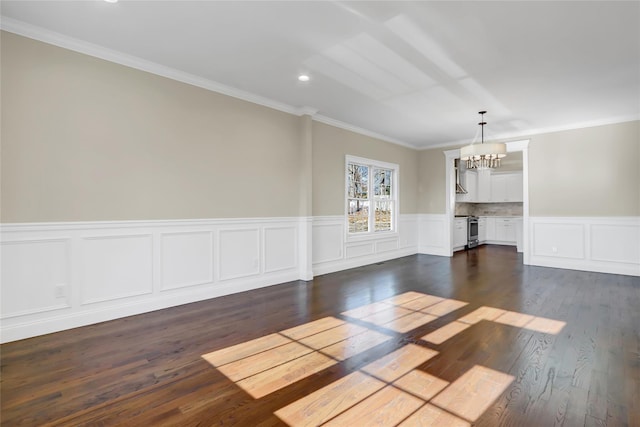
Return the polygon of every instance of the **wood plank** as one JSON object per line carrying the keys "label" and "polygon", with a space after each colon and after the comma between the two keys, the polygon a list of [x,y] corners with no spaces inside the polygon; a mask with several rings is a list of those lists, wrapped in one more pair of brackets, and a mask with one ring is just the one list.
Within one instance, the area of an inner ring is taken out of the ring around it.
{"label": "wood plank", "polygon": [[399,427],[467,427],[471,427],[471,424],[464,420],[437,407],[430,404],[427,404],[400,424]]}
{"label": "wood plank", "polygon": [[383,427],[396,425],[415,411],[425,403],[421,400],[392,386],[387,386],[343,413],[323,425],[341,427],[347,426],[370,427],[378,426]]}
{"label": "wood plank", "polygon": [[412,310],[421,310],[444,300],[444,298],[439,297],[431,295],[424,295],[405,303],[399,305],[404,308]]}
{"label": "wood plank", "polygon": [[382,302],[378,302],[369,304],[346,311],[342,312],[342,315],[354,318],[360,319],[371,315],[378,312],[391,308],[390,304]]}
{"label": "wood plank", "polygon": [[533,317],[535,318],[524,326],[526,328],[538,332],[552,334],[556,335],[563,329],[567,322],[539,317]]}
{"label": "wood plank", "polygon": [[522,328],[532,320],[533,320],[534,316],[529,315],[510,311],[505,311],[504,313],[493,320],[495,322],[515,327]]}
{"label": "wood plank", "polygon": [[417,369],[416,369],[409,372],[405,375],[394,381],[393,385],[402,390],[410,393],[424,400],[425,402],[430,400],[442,390],[449,385],[449,383],[439,378]]}
{"label": "wood plank", "polygon": [[306,396],[275,412],[278,417],[290,426],[317,426],[335,417],[384,387],[385,383],[360,372],[356,371],[329,385]]}
{"label": "wood plank", "polygon": [[316,352],[311,353],[257,374],[236,383],[239,387],[256,399],[258,399],[272,393],[337,363],[335,360]]}
{"label": "wood plank", "polygon": [[467,302],[450,299],[445,299],[445,300],[435,304],[427,307],[421,310],[421,311],[438,317],[443,316],[459,309],[467,305]]}
{"label": "wood plank", "polygon": [[456,321],[471,324],[475,324],[483,320],[493,320],[504,314],[505,310],[498,309],[498,308],[483,306],[470,313],[458,319]]}
{"label": "wood plank", "polygon": [[351,323],[346,323],[337,327],[330,329],[324,331],[299,340],[299,342],[313,349],[318,350],[344,340],[348,338],[362,333],[367,331],[367,328]]}
{"label": "wood plank", "polygon": [[387,341],[391,340],[391,337],[375,331],[366,331],[364,333],[354,336],[342,341],[322,349],[321,352],[326,355],[334,359],[342,361],[359,354]]}
{"label": "wood plank", "polygon": [[408,344],[364,367],[360,370],[386,382],[391,383],[438,354],[436,351],[413,344]]}
{"label": "wood plank", "polygon": [[306,354],[313,352],[313,349],[296,342],[291,343],[262,352],[218,367],[219,371],[232,381],[236,382],[261,372],[266,371],[282,364],[298,358]]}
{"label": "wood plank", "polygon": [[395,305],[401,305],[425,296],[425,294],[418,292],[410,291],[412,292],[407,292],[382,300],[382,302]]}
{"label": "wood plank", "polygon": [[464,323],[454,321],[422,337],[423,340],[433,344],[441,344],[465,330],[469,328],[471,325]]}
{"label": "wood plank", "polygon": [[272,334],[239,344],[202,355],[202,358],[214,366],[218,367],[231,362],[245,358],[276,347],[291,343],[291,340],[279,334]]}
{"label": "wood plank", "polygon": [[405,316],[395,319],[387,323],[382,324],[381,326],[399,333],[406,333],[412,330],[429,323],[437,319],[437,317],[419,312],[415,312]]}
{"label": "wood plank", "polygon": [[415,313],[411,310],[400,307],[392,306],[392,307],[375,313],[368,316],[362,318],[361,320],[375,325],[383,325],[393,321],[407,315]]}
{"label": "wood plank", "polygon": [[478,419],[505,390],[513,381],[515,377],[481,366],[475,366],[451,384],[431,401],[432,404],[439,407],[464,419],[472,422]]}
{"label": "wood plank", "polygon": [[298,340],[330,329],[344,324],[344,321],[333,317],[326,317],[321,319],[303,324],[286,330],[280,331],[280,334],[285,336],[294,340]]}

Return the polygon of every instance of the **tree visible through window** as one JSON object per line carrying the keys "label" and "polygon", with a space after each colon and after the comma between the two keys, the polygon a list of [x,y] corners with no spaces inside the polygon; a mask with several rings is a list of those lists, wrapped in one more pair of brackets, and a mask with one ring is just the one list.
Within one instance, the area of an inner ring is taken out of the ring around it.
{"label": "tree visible through window", "polygon": [[353,160],[348,158],[347,165],[347,205],[348,227],[349,233],[363,233],[387,231],[393,231],[394,227],[395,204],[397,203],[394,189],[397,166],[384,164],[364,159]]}

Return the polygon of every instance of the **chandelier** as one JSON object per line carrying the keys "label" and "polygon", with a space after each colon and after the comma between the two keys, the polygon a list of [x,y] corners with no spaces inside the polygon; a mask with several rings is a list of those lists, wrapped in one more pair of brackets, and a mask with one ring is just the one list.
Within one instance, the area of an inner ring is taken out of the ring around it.
{"label": "chandelier", "polygon": [[466,161],[466,165],[467,169],[483,169],[496,168],[500,166],[500,159],[506,157],[506,145],[503,143],[484,143],[484,126],[486,123],[484,120],[484,115],[487,111],[480,111],[481,119],[480,123],[482,135],[481,144],[476,144],[472,143],[460,149],[460,156],[461,160]]}

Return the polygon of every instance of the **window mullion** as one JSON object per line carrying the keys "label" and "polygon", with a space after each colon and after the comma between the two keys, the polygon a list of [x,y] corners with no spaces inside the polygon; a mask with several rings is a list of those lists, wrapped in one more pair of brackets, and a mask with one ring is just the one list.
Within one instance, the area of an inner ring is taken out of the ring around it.
{"label": "window mullion", "polygon": [[374,183],[374,170],[373,166],[368,166],[369,170],[369,180],[368,184],[369,188],[369,193],[368,193],[370,201],[369,218],[369,233],[374,235],[375,229],[375,206]]}

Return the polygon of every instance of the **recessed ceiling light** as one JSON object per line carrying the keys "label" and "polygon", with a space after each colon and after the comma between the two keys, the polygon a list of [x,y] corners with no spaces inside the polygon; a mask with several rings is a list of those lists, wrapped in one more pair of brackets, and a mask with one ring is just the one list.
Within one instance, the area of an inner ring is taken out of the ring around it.
{"label": "recessed ceiling light", "polygon": [[117,0],[104,0],[105,2],[112,3],[116,3],[119,1]]}
{"label": "recessed ceiling light", "polygon": [[307,75],[305,74],[301,74],[298,76],[298,80],[302,82],[308,82],[310,79],[311,78]]}

